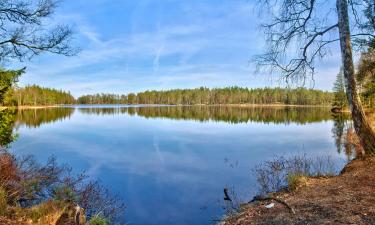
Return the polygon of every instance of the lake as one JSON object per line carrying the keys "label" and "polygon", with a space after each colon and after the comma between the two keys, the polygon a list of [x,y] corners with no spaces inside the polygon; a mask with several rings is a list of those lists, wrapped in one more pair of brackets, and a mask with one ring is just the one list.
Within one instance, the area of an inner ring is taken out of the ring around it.
{"label": "lake", "polygon": [[128,224],[143,225],[194,224],[198,225],[213,224],[222,217],[225,211],[223,190],[226,186],[242,201],[250,200],[258,191],[253,169],[256,165],[277,156],[288,156],[305,154],[309,156],[331,156],[338,170],[347,162],[347,156],[343,153],[338,153],[332,131],[336,124],[328,108],[315,108],[299,107],[294,108],[274,107],[230,107],[208,106],[128,106],[110,105],[108,106],[74,106],[54,108],[18,110],[15,128],[18,138],[10,147],[11,151],[18,155],[33,154],[39,162],[44,162],[52,155],[56,156],[59,163],[66,163],[73,167],[76,173],[85,171],[93,178],[98,180],[123,199],[127,207],[125,216]]}

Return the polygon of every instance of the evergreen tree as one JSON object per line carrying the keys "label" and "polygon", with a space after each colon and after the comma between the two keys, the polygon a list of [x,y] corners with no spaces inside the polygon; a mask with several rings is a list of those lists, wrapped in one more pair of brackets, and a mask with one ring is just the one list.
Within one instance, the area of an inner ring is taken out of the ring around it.
{"label": "evergreen tree", "polygon": [[347,97],[346,97],[344,81],[343,73],[342,68],[338,74],[337,73],[336,79],[333,90],[334,94],[333,107],[336,108],[342,109],[346,107],[347,107]]}
{"label": "evergreen tree", "polygon": [[14,141],[16,137],[17,136],[13,134],[13,130],[16,116],[16,112],[13,110],[9,110],[5,109],[7,110],[1,110],[0,113],[0,148],[2,148],[6,147]]}
{"label": "evergreen tree", "polygon": [[45,88],[35,85],[28,86],[21,88],[13,88],[8,91],[4,99],[4,105],[11,106],[33,106],[44,105],[42,106],[50,105],[73,104],[75,103],[75,99],[70,93],[65,91],[49,88]]}
{"label": "evergreen tree", "polygon": [[18,80],[19,76],[23,73],[24,73],[24,69],[18,70],[8,70],[0,69],[0,103],[3,102],[4,98],[5,98],[6,94]]}
{"label": "evergreen tree", "polygon": [[356,79],[357,79],[362,101],[367,107],[374,107],[375,105],[375,51],[373,48],[369,48],[367,52],[361,54],[361,57],[358,65],[358,69],[356,75]]}
{"label": "evergreen tree", "polygon": [[211,89],[203,87],[199,88],[191,89],[178,89],[162,91],[149,91],[141,92],[136,94],[132,93],[125,95],[104,94],[86,95],[80,97],[76,100],[80,104],[155,104],[178,105],[212,105],[235,104],[274,104],[297,105],[331,105],[333,97],[332,93],[318,90],[300,88],[296,89],[276,88],[263,88],[251,89],[238,87],[216,88]]}

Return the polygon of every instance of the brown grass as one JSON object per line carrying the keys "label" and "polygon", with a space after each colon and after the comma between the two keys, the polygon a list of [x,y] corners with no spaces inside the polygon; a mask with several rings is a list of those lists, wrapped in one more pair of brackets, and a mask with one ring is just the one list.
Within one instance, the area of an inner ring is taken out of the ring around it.
{"label": "brown grass", "polygon": [[345,167],[339,176],[327,178],[308,178],[304,187],[300,188],[293,192],[286,192],[278,193],[274,196],[288,203],[291,207],[295,209],[296,214],[292,214],[286,207],[279,203],[275,202],[275,208],[268,209],[264,206],[268,204],[273,200],[243,205],[239,213],[224,220],[221,225],[267,224],[363,224],[375,224],[375,157],[370,158],[354,160]]}
{"label": "brown grass", "polygon": [[371,109],[373,110],[367,110],[366,115],[374,131],[375,131],[375,109]]}

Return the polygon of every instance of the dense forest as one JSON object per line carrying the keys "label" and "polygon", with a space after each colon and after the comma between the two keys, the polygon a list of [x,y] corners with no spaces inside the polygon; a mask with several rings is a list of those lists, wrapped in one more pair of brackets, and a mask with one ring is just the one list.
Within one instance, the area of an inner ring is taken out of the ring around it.
{"label": "dense forest", "polygon": [[[370,108],[374,108],[375,106],[375,51],[375,47],[371,47],[368,52],[362,53],[358,64],[357,69],[356,77],[358,85],[358,90],[361,95],[364,106]],[[375,40],[373,45],[375,46]]]}
{"label": "dense forest", "polygon": [[12,106],[41,106],[52,105],[71,104],[75,104],[75,98],[68,92],[54,89],[50,88],[46,88],[35,85],[30,85],[32,86],[28,86],[20,88],[11,88],[5,95],[3,105]]}
{"label": "dense forest", "polygon": [[105,94],[85,95],[78,98],[76,103],[83,104],[156,104],[179,105],[190,105],[203,104],[207,105],[230,104],[274,104],[297,105],[331,105],[333,98],[333,93],[317,90],[301,88],[294,89],[278,88],[263,88],[251,89],[238,87],[220,88],[211,89],[202,87],[201,88],[191,89],[178,89],[163,91],[147,91],[136,94],[132,93],[127,95]]}
{"label": "dense forest", "polygon": [[[357,89],[361,99],[362,106],[368,109],[373,109],[375,106],[375,56],[373,53],[374,49],[367,53],[362,53],[357,66],[357,70],[355,75],[357,83]],[[348,104],[345,88],[344,76],[342,68],[338,74],[337,74],[333,89],[334,96],[333,100],[332,105],[335,108],[345,109],[349,107]]]}
{"label": "dense forest", "polygon": [[[272,104],[295,105],[331,105],[334,107],[343,108],[347,107],[347,102],[344,87],[344,83],[342,70],[337,76],[334,86],[333,92],[302,88],[293,89],[279,88],[261,88],[253,89],[237,87],[219,88],[210,89],[204,87],[192,89],[177,89],[162,91],[149,91],[141,92],[136,94],[132,93],[126,95],[110,94],[103,94],[85,95],[76,99],[67,91],[59,90],[32,85],[20,88],[16,87],[10,88],[4,95],[3,106],[39,106],[79,104],[155,104],[178,105],[209,105],[232,104]],[[359,88],[364,105],[371,108],[375,105],[374,79],[370,79],[368,74],[364,75],[358,75]]]}
{"label": "dense forest", "polygon": [[162,91],[149,91],[141,92],[136,94],[132,93],[126,95],[108,94],[85,95],[80,97],[76,100],[69,92],[50,88],[46,88],[34,85],[18,88],[11,88],[4,96],[3,106],[39,106],[69,104],[155,104],[178,105],[198,105],[243,104],[274,104],[297,105],[330,105],[334,98],[333,93],[324,91],[302,88],[293,89],[279,88],[261,88],[253,89],[237,87],[219,88],[210,89],[204,87],[192,89],[177,89]]}

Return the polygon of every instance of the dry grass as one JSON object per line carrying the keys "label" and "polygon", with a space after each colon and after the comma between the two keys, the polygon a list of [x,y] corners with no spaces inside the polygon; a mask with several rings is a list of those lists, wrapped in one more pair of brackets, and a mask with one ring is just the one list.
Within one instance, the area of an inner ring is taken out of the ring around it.
{"label": "dry grass", "polygon": [[[75,224],[75,216],[76,210],[74,205],[68,203],[50,200],[30,208],[8,207],[7,214],[6,216],[0,217],[0,225],[11,225],[15,224],[20,225],[60,225]],[[79,220],[80,220],[80,224],[85,224],[86,220],[84,211],[81,208]]]}
{"label": "dry grass", "polygon": [[374,131],[375,131],[375,110],[368,110],[368,112],[366,114],[369,121]]}
{"label": "dry grass", "polygon": [[54,158],[50,158],[45,166],[38,164],[32,157],[28,156],[17,158],[13,155],[5,150],[0,150],[0,225],[13,224],[8,221],[17,221],[17,224],[42,225],[64,225],[71,224],[69,221],[76,218],[75,213],[80,212],[80,219],[84,222],[86,215],[91,216],[100,215],[104,218],[115,220],[121,216],[125,207],[122,201],[110,193],[102,186],[98,182],[87,180],[85,174],[75,176],[71,175],[71,168],[64,166],[59,166]]}
{"label": "dry grass", "polygon": [[300,188],[293,192],[287,192],[279,193],[274,196],[286,202],[295,209],[296,214],[291,214],[289,210],[281,204],[274,202],[276,207],[269,209],[265,208],[265,205],[271,203],[271,201],[258,202],[257,204],[247,204],[243,205],[240,213],[227,219],[220,224],[223,225],[266,224],[359,224],[375,224],[375,158],[367,158],[362,160],[355,160],[346,166],[339,176],[327,178],[308,178],[304,187]]}

